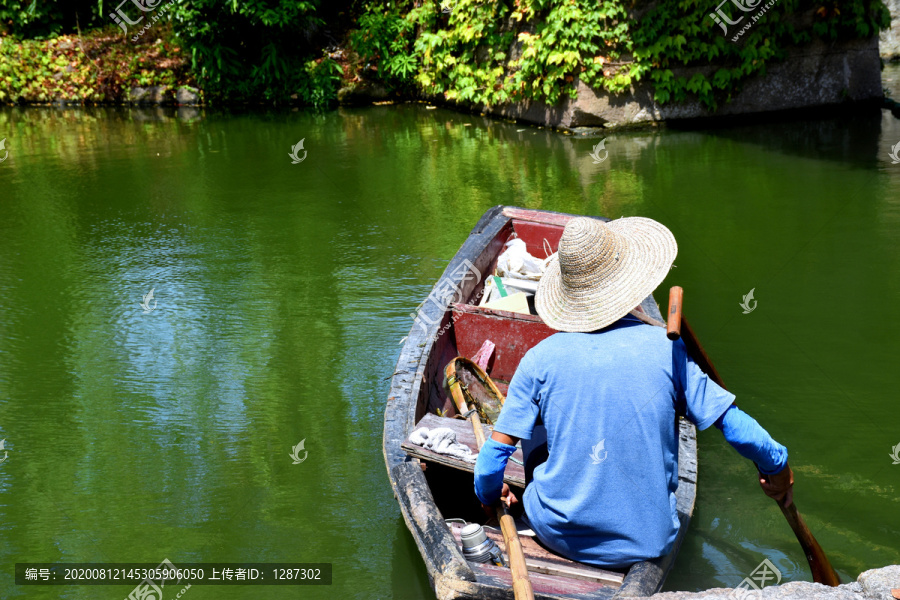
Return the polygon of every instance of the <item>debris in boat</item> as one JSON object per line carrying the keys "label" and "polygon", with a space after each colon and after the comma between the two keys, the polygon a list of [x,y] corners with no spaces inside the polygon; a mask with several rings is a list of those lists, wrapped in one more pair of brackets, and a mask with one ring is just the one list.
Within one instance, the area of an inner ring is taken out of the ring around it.
{"label": "debris in boat", "polygon": [[530,314],[528,302],[528,295],[524,292],[518,292],[492,300],[484,305],[484,307],[493,309],[526,314]]}
{"label": "debris in boat", "polygon": [[483,371],[487,372],[489,363],[496,346],[490,339],[484,341],[478,352],[472,357],[472,361],[480,367]]}
{"label": "debris in boat", "polygon": [[536,294],[538,283],[537,281],[521,279],[505,278],[500,278],[503,284],[509,293],[524,292],[527,294],[532,295]]}
{"label": "debris in boat", "polygon": [[527,251],[525,242],[517,237],[506,242],[504,252],[498,257],[497,270],[501,276],[520,279],[536,280],[540,279],[546,267],[547,260],[542,260],[533,256]]}
{"label": "debris in boat", "polygon": [[472,463],[476,461],[477,455],[472,453],[471,449],[457,441],[456,434],[451,428],[435,428],[430,430],[424,427],[416,430],[409,436],[409,441],[414,444],[418,445],[431,450],[439,454],[450,456]]}

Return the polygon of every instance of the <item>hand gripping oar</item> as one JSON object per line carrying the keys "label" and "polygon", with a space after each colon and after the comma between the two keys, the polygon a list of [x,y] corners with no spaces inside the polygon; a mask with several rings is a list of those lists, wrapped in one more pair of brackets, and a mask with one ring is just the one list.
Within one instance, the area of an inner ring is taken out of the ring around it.
{"label": "hand gripping oar", "polygon": [[[784,500],[776,501],[802,547],[811,569],[814,582],[836,587],[841,581],[821,547],[809,529],[798,511],[795,502],[785,507]],[[723,389],[727,388],[682,313],[683,289],[675,285],[670,291],[668,330],[670,339],[678,339],[678,333],[673,337],[672,332],[679,332],[691,357],[705,373]]]}
{"label": "hand gripping oar", "polygon": [[[498,515],[510,565],[514,596],[516,600],[534,600],[534,595],[531,583],[528,575],[523,547],[519,538],[513,517],[509,514],[501,499],[494,507]],[[451,361],[445,369],[445,375],[455,404],[461,415],[468,415],[468,419],[472,424],[477,446],[480,450],[485,441],[484,433],[478,412],[474,407],[470,410],[465,399],[456,369],[456,362],[460,361],[472,370],[480,380],[486,383],[499,395],[499,391],[487,375],[476,365],[467,359],[458,358]]]}

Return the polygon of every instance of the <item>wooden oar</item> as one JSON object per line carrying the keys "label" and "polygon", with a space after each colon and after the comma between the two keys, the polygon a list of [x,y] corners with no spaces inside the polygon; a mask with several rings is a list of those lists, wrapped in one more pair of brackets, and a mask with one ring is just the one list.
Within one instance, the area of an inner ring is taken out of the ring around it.
{"label": "wooden oar", "polygon": [[[835,587],[840,585],[840,580],[825,554],[798,511],[794,502],[789,506],[784,506],[784,499],[777,503],[801,545],[810,566],[813,578],[815,582]],[[727,389],[721,377],[715,368],[681,311],[683,299],[683,289],[675,285],[670,292],[670,308],[674,297],[676,298],[677,312],[680,317],[680,333],[688,352],[691,357],[705,373],[723,389]],[[672,316],[670,313],[669,317],[668,332],[673,331]]]}
{"label": "wooden oar", "polygon": [[[513,517],[509,514],[502,500],[496,503],[494,508],[498,516],[509,559],[514,596],[516,600],[534,600],[533,589],[528,574],[523,547],[519,538]],[[455,374],[450,372],[453,362],[447,368],[447,376],[454,402],[461,415],[469,414],[469,408],[463,396],[460,383]],[[467,418],[472,424],[479,452],[485,441],[485,437],[481,421],[477,411],[473,410]]]}
{"label": "wooden oar", "polygon": [[674,341],[680,338],[681,332],[683,293],[683,289],[678,286],[674,286],[670,289],[669,302],[669,307],[667,315],[667,338]]}

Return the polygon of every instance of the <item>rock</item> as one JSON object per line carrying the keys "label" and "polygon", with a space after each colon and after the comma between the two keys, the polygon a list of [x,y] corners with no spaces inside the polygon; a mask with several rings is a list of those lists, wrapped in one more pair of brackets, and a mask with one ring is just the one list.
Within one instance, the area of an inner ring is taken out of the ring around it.
{"label": "rock", "polygon": [[363,80],[356,83],[351,83],[338,91],[337,97],[340,104],[349,105],[367,104],[388,99],[390,94],[387,88],[380,84]]}
{"label": "rock", "polygon": [[900,586],[900,565],[892,566],[866,571],[859,576],[858,581],[862,588],[865,598],[873,600],[890,600],[892,597],[892,589]]}
{"label": "rock", "polygon": [[[540,102],[524,102],[491,107],[471,107],[497,116],[566,129],[581,127],[610,127],[651,123],[660,121],[729,115],[763,113],[773,111],[838,105],[848,101],[875,101],[883,97],[878,40],[873,37],[869,39],[829,43],[818,41],[804,47],[789,50],[785,61],[767,64],[766,74],[749,79],[729,103],[720,104],[716,113],[710,112],[696,100],[660,105],[654,101],[652,85],[646,82],[637,83],[629,93],[612,95],[604,90],[591,88],[580,81],[576,83],[577,96],[574,100],[567,97],[552,107]],[[704,67],[673,69],[674,75],[690,77],[697,72],[710,73],[716,68]]]}
{"label": "rock", "polygon": [[129,102],[136,104],[163,104],[171,101],[171,92],[166,86],[156,86],[144,88],[140,87],[132,88],[129,97]]}
{"label": "rock", "polygon": [[659,593],[649,597],[653,600],[891,600],[891,589],[900,585],[900,564],[864,572],[859,576],[858,581],[842,585],[834,588],[815,583],[805,582],[792,582],[764,587],[760,590],[736,590],[725,588],[716,588],[698,592],[671,592]]}
{"label": "rock", "polygon": [[201,104],[201,100],[199,92],[200,91],[195,88],[184,86],[176,90],[176,104],[186,106],[193,106]]}
{"label": "rock", "polygon": [[892,17],[891,28],[881,33],[880,42],[880,53],[883,58],[888,59],[900,59],[900,0],[884,0],[891,13]]}

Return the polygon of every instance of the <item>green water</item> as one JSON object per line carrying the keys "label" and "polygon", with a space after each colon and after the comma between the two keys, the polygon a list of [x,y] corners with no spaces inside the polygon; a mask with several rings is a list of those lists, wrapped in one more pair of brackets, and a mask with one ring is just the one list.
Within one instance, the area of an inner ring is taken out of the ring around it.
{"label": "green water", "polygon": [[[684,286],[686,312],[739,403],[790,448],[799,507],[845,581],[870,568],[900,562],[900,469],[888,456],[900,439],[897,305],[900,301],[900,169],[887,155],[900,138],[900,121],[880,111],[852,117],[705,129],[609,134],[607,161],[594,165],[588,154],[596,141],[409,104],[313,114],[296,113],[210,114],[165,111],[3,110],[0,125],[10,157],[0,165],[0,433],[9,456],[0,466],[0,598],[121,599],[132,587],[16,587],[11,574],[15,562],[332,562],[332,587],[191,587],[185,598],[433,598],[424,568],[390,492],[381,452],[383,405],[410,312],[420,303],[484,209],[499,203],[585,214],[649,216],[669,225],[680,243],[677,267],[664,285]],[[730,449],[715,429],[700,434],[700,482],[695,517],[667,589],[736,586],[765,557],[777,565],[786,580],[809,580],[804,558],[775,504],[759,491],[753,467]],[[745,316],[738,303],[753,287],[758,306]],[[288,455],[302,439],[309,456],[296,466]],[[301,138],[308,156],[292,165],[288,153]],[[146,313],[139,304],[152,287],[156,309]]]}

